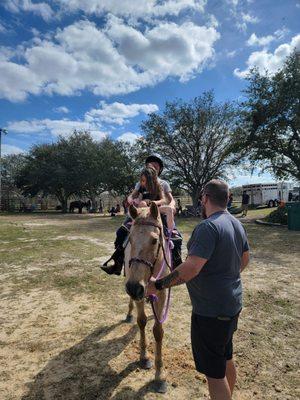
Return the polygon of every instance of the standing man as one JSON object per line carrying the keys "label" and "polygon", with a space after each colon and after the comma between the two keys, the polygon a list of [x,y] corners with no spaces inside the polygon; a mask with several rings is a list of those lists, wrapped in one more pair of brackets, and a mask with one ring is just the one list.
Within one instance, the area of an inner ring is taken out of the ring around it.
{"label": "standing man", "polygon": [[202,197],[202,211],[204,219],[194,230],[188,244],[188,255],[186,260],[175,270],[164,278],[150,282],[148,288],[148,294],[154,294],[160,290],[181,284],[186,283],[188,288],[193,308],[191,330],[192,347],[195,364],[198,371],[206,375],[211,400],[231,400],[236,378],[236,372],[234,363],[232,359],[233,347],[232,342],[233,334],[237,328],[239,314],[242,308],[242,287],[240,274],[249,262],[249,247],[245,231],[241,223],[226,210],[228,199],[228,185],[220,180],[212,180],[206,184]]}
{"label": "standing man", "polygon": [[245,217],[247,215],[249,203],[250,197],[247,193],[247,191],[243,191],[242,198],[242,217]]}

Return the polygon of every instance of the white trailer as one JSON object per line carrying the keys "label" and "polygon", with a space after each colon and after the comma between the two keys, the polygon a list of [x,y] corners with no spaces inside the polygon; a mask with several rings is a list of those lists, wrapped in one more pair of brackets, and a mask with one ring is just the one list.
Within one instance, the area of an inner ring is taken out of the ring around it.
{"label": "white trailer", "polygon": [[280,201],[285,201],[285,202],[289,200],[289,194],[293,189],[293,184],[289,182],[281,182],[277,183],[265,183],[255,184],[243,185],[243,191],[245,191],[249,194],[250,198],[249,204],[258,206],[261,205],[266,205],[270,207],[278,206]]}

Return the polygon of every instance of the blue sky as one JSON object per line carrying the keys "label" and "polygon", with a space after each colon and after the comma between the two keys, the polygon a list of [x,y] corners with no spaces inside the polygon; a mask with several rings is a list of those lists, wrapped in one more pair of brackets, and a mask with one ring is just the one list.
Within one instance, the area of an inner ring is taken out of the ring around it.
{"label": "blue sky", "polygon": [[[96,141],[107,135],[117,139],[134,141],[140,133],[139,125],[149,112],[163,110],[165,102],[179,97],[188,100],[212,88],[218,101],[239,99],[245,84],[245,77],[249,68],[256,66],[262,71],[266,69],[272,73],[276,71],[295,47],[300,48],[300,0],[125,0],[74,0],[36,1],[28,0],[2,0],[0,7],[0,127],[6,127],[9,134],[3,138],[4,155],[28,150],[33,144],[57,140],[58,134],[68,135],[74,129],[89,129]],[[230,183],[235,184],[273,180],[268,174],[250,176],[247,172],[237,171]]]}

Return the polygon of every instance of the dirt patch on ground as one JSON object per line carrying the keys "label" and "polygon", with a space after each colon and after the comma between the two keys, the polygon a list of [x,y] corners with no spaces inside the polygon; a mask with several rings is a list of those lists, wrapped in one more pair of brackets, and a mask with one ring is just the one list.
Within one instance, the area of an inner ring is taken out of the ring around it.
{"label": "dirt patch on ground", "polygon": [[[127,310],[127,298],[122,277],[110,277],[99,272],[99,263],[108,257],[113,248],[114,231],[122,219],[101,218],[85,216],[49,216],[0,217],[1,250],[0,281],[1,296],[0,309],[0,398],[7,400],[33,400],[158,399],[165,398],[174,400],[208,398],[205,377],[195,372],[190,346],[190,301],[184,286],[173,289],[170,317],[165,327],[164,348],[164,359],[169,387],[167,395],[161,396],[154,393],[151,383],[154,375],[153,369],[148,371],[141,370],[138,363],[139,340],[137,326],[123,323]],[[246,227],[250,240],[252,255],[251,265],[243,276],[245,292],[244,306],[235,340],[235,357],[238,367],[238,381],[234,400],[258,399],[263,400],[299,399],[298,386],[299,367],[297,355],[298,340],[299,278],[300,234],[280,228],[262,227],[249,223]],[[186,242],[195,224],[195,220],[180,220],[179,225]],[[154,342],[151,330],[154,320],[149,320],[147,327],[150,355],[153,359]],[[50,219],[51,224],[43,224]],[[151,314],[149,306],[146,311]]]}

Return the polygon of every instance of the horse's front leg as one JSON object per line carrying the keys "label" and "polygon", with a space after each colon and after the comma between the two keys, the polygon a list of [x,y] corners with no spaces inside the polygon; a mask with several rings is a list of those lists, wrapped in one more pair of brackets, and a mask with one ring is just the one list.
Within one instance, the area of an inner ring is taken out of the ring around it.
{"label": "horse's front leg", "polygon": [[132,299],[130,298],[128,306],[128,311],[125,321],[127,323],[132,323],[133,321],[133,315],[132,315],[133,313],[134,303]]}
{"label": "horse's front leg", "polygon": [[147,341],[145,332],[145,328],[147,323],[147,317],[145,313],[144,306],[144,301],[140,302],[136,302],[137,311],[137,321],[140,331],[140,362],[141,366],[143,369],[147,369],[151,368],[152,365],[150,360],[148,356],[147,347]]}
{"label": "horse's front leg", "polygon": [[[160,393],[166,393],[167,389],[167,384],[165,378],[163,361],[162,352],[162,345],[164,333],[163,327],[161,323],[156,320],[153,328],[153,332],[155,340],[155,390]],[[162,318],[163,311],[163,307],[165,300],[166,293],[162,292],[158,302],[158,315]]]}

